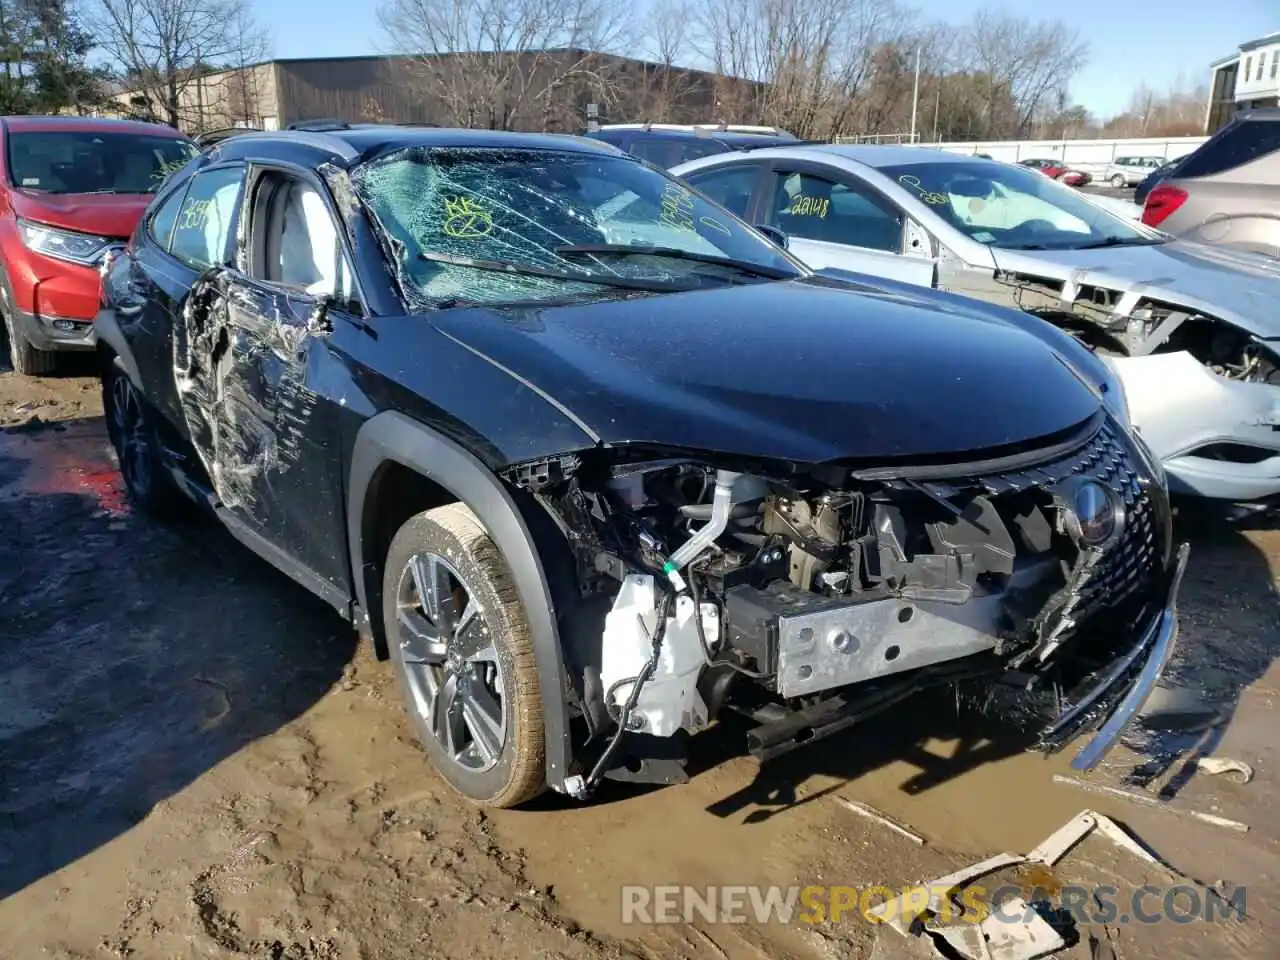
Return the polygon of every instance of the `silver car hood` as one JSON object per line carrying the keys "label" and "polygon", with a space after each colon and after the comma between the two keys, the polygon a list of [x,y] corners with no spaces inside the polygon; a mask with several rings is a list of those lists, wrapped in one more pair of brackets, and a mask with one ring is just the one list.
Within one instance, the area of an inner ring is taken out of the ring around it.
{"label": "silver car hood", "polygon": [[1280,338],[1280,259],[1223,247],[1178,240],[1161,244],[1111,247],[1091,250],[1026,251],[990,248],[999,269],[1103,288],[1121,293],[1133,292],[1221,319],[1263,339]]}

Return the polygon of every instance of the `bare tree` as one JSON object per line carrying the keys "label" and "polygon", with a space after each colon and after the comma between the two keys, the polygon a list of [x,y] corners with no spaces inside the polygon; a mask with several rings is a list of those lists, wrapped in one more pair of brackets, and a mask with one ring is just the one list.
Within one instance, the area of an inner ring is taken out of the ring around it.
{"label": "bare tree", "polygon": [[232,126],[256,127],[261,123],[263,111],[263,71],[261,65],[270,55],[271,45],[269,35],[249,17],[247,9],[240,8],[229,38],[234,47],[227,59],[228,70],[224,78],[226,88],[224,101],[227,119]]}
{"label": "bare tree", "polygon": [[164,121],[175,127],[192,124],[203,111],[204,96],[203,77],[216,64],[234,60],[242,44],[242,26],[250,22],[246,0],[93,0],[92,29],[102,51],[122,75],[132,94],[145,97]]}
{"label": "bare tree", "polygon": [[1193,136],[1203,133],[1204,105],[1209,96],[1206,85],[1189,82],[1180,75],[1165,93],[1159,93],[1141,84],[1131,95],[1127,109],[1103,125],[1102,132],[1107,135],[1121,137],[1138,137]]}
{"label": "bare tree", "polygon": [[[688,23],[692,12],[689,0],[654,0],[642,22],[646,47],[640,48],[647,62],[641,71],[640,88],[621,98],[627,106],[638,111],[638,118],[655,122],[675,122],[686,115],[692,101],[699,98],[699,85],[704,87],[701,99],[714,101],[714,90],[710,84],[699,84],[699,76],[681,66],[681,61],[689,59],[694,53],[689,43]],[[695,118],[702,121],[709,116]]]}
{"label": "bare tree", "polygon": [[968,71],[984,79],[985,137],[1012,137],[1028,133],[1035,119],[1052,99],[1087,63],[1088,47],[1075,29],[1060,21],[1041,21],[1012,15],[998,8],[986,8],[974,15],[959,38]]}
{"label": "bare tree", "polygon": [[862,0],[700,0],[695,19],[700,51],[718,74],[753,82],[754,88],[738,83],[733,101],[720,103],[724,111],[738,118],[750,117],[781,126],[801,136],[828,137],[845,133],[862,122],[867,87],[887,63],[886,50],[907,40],[913,20],[910,12],[892,2]]}
{"label": "bare tree", "polygon": [[576,104],[580,96],[607,102],[614,94],[609,52],[624,50],[630,12],[625,5],[605,0],[382,0],[377,15],[390,44],[417,60],[413,72],[424,95],[432,99],[443,122],[461,126],[506,129],[537,127],[548,129],[563,124],[580,125]]}

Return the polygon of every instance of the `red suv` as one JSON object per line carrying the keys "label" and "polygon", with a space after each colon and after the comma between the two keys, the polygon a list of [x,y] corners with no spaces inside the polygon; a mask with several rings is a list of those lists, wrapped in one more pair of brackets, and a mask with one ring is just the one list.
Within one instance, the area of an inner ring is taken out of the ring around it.
{"label": "red suv", "polygon": [[198,152],[194,144],[177,130],[157,124],[120,120],[52,117],[0,117],[0,300],[14,371],[24,374],[53,373],[57,351],[92,349],[94,342],[92,322],[99,308],[99,269],[109,253],[124,246],[162,180]]}

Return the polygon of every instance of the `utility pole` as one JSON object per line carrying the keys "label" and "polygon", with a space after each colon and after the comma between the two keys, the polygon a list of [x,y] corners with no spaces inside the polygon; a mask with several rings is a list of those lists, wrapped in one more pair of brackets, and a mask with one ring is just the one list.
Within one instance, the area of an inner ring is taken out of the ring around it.
{"label": "utility pole", "polygon": [[910,142],[916,142],[916,132],[919,90],[921,47],[917,46],[915,65],[913,93],[911,121],[910,136]]}
{"label": "utility pole", "polygon": [[937,144],[939,141],[939,132],[940,92],[942,79],[940,75],[937,79],[937,85],[935,93],[935,112],[933,128],[933,143]]}

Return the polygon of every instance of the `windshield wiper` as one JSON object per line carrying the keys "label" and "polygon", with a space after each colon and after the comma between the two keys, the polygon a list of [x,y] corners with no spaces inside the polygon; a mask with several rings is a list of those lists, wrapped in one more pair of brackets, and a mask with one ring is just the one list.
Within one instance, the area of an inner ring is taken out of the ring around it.
{"label": "windshield wiper", "polygon": [[417,255],[420,260],[447,264],[481,270],[521,276],[530,276],[593,284],[612,287],[657,292],[677,292],[692,289],[687,285],[671,284],[613,276],[606,278],[581,271],[566,270],[530,265],[520,265],[506,262],[435,252],[421,252]]}
{"label": "windshield wiper", "polygon": [[725,257],[703,254],[678,248],[639,244],[583,244],[579,245],[567,245],[554,248],[555,253],[563,255],[592,255],[603,254],[660,256],[731,268],[750,275],[770,279],[791,279],[794,274],[785,270]]}
{"label": "windshield wiper", "polygon": [[1079,250],[1096,249],[1132,245],[1151,245],[1162,242],[1153,238],[1135,237],[1129,238],[1114,236],[1109,236],[1097,241],[1077,246],[1073,248]]}

